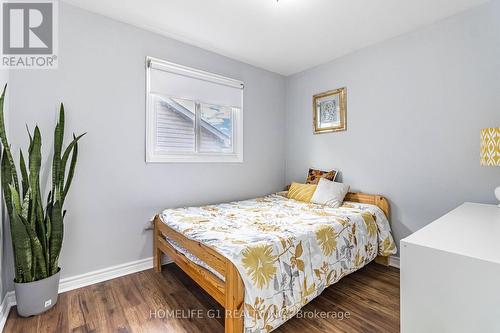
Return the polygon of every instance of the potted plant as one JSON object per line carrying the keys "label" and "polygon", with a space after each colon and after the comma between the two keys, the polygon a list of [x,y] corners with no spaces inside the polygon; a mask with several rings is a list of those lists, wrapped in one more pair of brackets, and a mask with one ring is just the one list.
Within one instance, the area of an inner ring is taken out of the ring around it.
{"label": "potted plant", "polygon": [[6,85],[0,98],[0,138],[3,150],[1,156],[1,182],[5,203],[9,216],[15,268],[15,290],[18,314],[25,317],[39,314],[51,308],[57,301],[60,272],[58,261],[63,239],[63,221],[66,211],[62,208],[74,175],[78,152],[78,141],[84,134],[77,137],[73,133],[73,140],[63,151],[64,125],[64,108],[61,103],[59,116],[54,135],[54,155],[52,161],[52,187],[47,196],[46,200],[42,200],[43,193],[40,186],[41,152],[42,141],[40,131],[37,125],[32,133],[28,130],[30,144],[26,162],[21,148],[19,159],[20,178],[19,178],[5,130],[3,107],[6,89]]}

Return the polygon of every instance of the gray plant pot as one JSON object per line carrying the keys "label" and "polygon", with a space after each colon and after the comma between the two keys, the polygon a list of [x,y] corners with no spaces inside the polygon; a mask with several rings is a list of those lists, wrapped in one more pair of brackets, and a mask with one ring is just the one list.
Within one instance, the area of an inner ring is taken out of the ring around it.
{"label": "gray plant pot", "polygon": [[15,292],[17,304],[17,311],[20,316],[27,317],[40,314],[50,309],[56,304],[58,296],[58,291],[60,276],[60,268],[57,273],[45,279],[27,283],[15,283]]}

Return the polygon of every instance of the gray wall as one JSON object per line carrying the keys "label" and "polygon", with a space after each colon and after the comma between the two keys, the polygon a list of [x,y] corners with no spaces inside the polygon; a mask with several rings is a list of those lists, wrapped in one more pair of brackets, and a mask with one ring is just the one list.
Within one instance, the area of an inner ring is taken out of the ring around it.
{"label": "gray wall", "polygon": [[[60,264],[63,269],[63,278],[152,256],[151,232],[142,232],[147,220],[163,208],[185,205],[196,205],[254,197],[282,189],[284,182],[285,79],[281,76],[124,24],[73,7],[62,2],[60,6],[59,70],[34,70],[14,71],[10,79],[11,139],[16,150],[20,146],[27,147],[28,139],[24,123],[32,127],[37,124],[42,128],[45,162],[51,152],[53,131],[59,102],[64,102],[67,113],[67,140],[72,132],[89,132],[81,142],[75,179],[67,201],[66,231]],[[244,164],[145,164],[145,59],[147,55],[225,75],[245,82],[244,129]]]}
{"label": "gray wall", "polygon": [[[493,189],[500,184],[500,168],[479,166],[479,137],[481,128],[500,126],[500,3],[495,1],[417,31],[362,50],[332,62],[289,77],[287,81],[286,181],[304,180],[307,168],[311,165],[325,168],[336,167],[343,172],[343,180],[357,190],[387,195],[392,205],[392,225],[398,241],[465,201],[494,203]],[[312,135],[312,94],[344,86],[348,89],[347,132]]]}
{"label": "gray wall", "polygon": [[[3,201],[0,204],[0,303],[3,299],[6,292],[5,288],[6,284],[4,282],[7,278],[6,272],[7,273],[9,272],[4,269],[4,264],[5,260],[4,258],[5,252],[4,248],[5,244],[4,240],[6,236],[9,237],[9,233],[6,233],[8,226],[3,227],[3,224],[7,222],[3,215],[4,213],[4,208]],[[9,77],[10,71],[5,69],[0,69],[0,89],[3,89],[4,85],[9,81]],[[4,101],[4,112],[8,112],[7,110],[9,102],[8,97]],[[0,194],[0,200],[3,200],[3,198]],[[0,192],[2,191],[1,185],[0,187]]]}

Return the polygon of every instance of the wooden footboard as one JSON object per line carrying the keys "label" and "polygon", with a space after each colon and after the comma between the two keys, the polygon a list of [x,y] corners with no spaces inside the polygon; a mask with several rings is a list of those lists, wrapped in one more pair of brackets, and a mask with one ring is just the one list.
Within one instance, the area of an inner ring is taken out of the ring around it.
{"label": "wooden footboard", "polygon": [[[237,269],[232,262],[211,248],[201,243],[191,240],[169,227],[160,220],[159,216],[155,216],[154,223],[154,268],[156,272],[161,272],[161,254],[164,253],[170,258],[187,274],[220,304],[225,308],[225,333],[243,333],[243,325],[244,285]],[[212,268],[224,277],[224,281],[208,270],[194,263],[181,253],[165,240],[165,236],[172,240],[206,263]]]}

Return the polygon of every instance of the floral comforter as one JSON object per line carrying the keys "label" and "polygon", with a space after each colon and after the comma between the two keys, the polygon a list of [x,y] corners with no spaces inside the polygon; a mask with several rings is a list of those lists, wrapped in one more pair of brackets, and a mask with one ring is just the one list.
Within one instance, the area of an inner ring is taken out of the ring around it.
{"label": "floral comforter", "polygon": [[296,201],[277,195],[270,195],[262,198],[207,206],[170,209],[164,210],[160,216],[164,223],[188,237],[211,247],[233,262],[242,277],[245,287],[245,301],[244,324],[246,333],[261,332],[270,332],[293,316],[307,303],[317,296],[326,288],[344,276],[360,268],[374,259],[378,255],[387,256],[396,252],[396,248],[388,221],[384,214],[377,206],[347,202],[340,208],[335,208]]}

